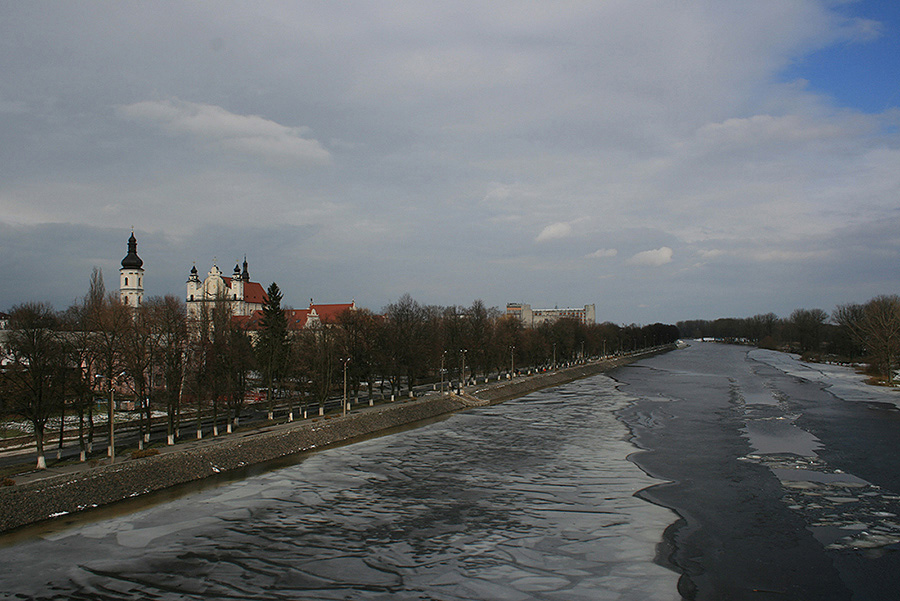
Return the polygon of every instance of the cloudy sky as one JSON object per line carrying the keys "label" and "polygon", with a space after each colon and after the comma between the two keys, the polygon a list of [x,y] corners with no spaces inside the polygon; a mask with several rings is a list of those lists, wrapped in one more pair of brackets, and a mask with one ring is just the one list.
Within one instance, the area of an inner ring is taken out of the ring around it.
{"label": "cloudy sky", "polygon": [[644,323],[833,307],[900,290],[900,9],[896,0],[600,0],[577,2],[0,2],[0,311],[27,300],[47,300],[61,309],[85,293],[93,265],[102,268],[109,289],[118,287],[118,268],[133,226],[146,271],[146,294],[182,294],[193,263],[203,275],[215,261],[227,274],[246,254],[252,280],[279,283],[288,305],[351,300],[377,311],[407,292],[423,304],[468,305],[476,298],[499,308],[514,300],[540,307],[596,305],[598,320]]}

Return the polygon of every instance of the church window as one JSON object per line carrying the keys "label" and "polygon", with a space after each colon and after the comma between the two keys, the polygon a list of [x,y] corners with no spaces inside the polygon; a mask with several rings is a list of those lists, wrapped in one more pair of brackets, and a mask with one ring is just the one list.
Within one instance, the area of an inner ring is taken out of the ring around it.
{"label": "church window", "polygon": [[125,285],[127,288],[128,284],[128,279],[126,276],[125,281]]}

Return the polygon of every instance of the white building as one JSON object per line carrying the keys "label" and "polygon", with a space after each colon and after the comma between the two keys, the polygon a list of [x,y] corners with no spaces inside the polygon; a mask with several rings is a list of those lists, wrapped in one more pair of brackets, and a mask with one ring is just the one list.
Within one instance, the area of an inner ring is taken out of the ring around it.
{"label": "white building", "polygon": [[142,267],[143,262],[137,254],[137,244],[133,230],[128,242],[128,250],[126,255],[121,262],[120,275],[120,298],[125,305],[135,308],[142,304],[144,292],[143,283],[144,271]]}
{"label": "white building", "polygon": [[188,318],[196,318],[201,315],[203,306],[215,302],[218,298],[227,304],[233,316],[250,316],[256,311],[261,311],[267,300],[267,295],[262,285],[249,279],[248,264],[245,257],[243,264],[243,272],[236,263],[232,277],[225,277],[215,262],[204,280],[200,280],[196,265],[192,268],[187,283],[186,301]]}
{"label": "white building", "polygon": [[537,327],[546,322],[553,322],[563,318],[574,319],[584,324],[596,324],[595,304],[586,305],[582,308],[573,308],[533,309],[529,304],[519,303],[507,303],[506,314],[514,316],[520,320],[525,327]]}

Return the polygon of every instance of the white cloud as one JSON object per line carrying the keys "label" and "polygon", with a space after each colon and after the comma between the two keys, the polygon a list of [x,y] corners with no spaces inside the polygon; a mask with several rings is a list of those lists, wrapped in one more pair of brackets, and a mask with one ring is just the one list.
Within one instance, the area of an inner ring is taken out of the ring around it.
{"label": "white cloud", "polygon": [[768,143],[798,143],[839,138],[846,134],[848,128],[838,123],[817,121],[805,116],[795,115],[774,116],[770,115],[757,115],[747,118],[732,118],[720,123],[709,123],[698,130],[698,139],[720,151],[723,145],[734,146],[747,146]]}
{"label": "white cloud", "polygon": [[698,249],[698,255],[703,258],[708,259],[716,258],[721,256],[725,254],[725,251],[718,249]]}
{"label": "white cloud", "polygon": [[301,163],[325,163],[331,161],[330,153],[316,140],[304,137],[309,128],[285,126],[257,115],[238,115],[218,106],[177,100],[157,101],[144,101],[117,107],[117,112],[121,118],[158,125],[173,134],[190,136],[229,149],[279,162]]}
{"label": "white cloud", "polygon": [[753,253],[752,257],[758,261],[767,262],[804,262],[812,260],[820,260],[828,257],[831,253],[826,250],[812,250],[804,251],[781,249],[775,250],[766,250]]}
{"label": "white cloud", "polygon": [[557,222],[544,227],[535,240],[537,242],[544,242],[552,240],[567,238],[572,235],[573,228],[571,222]]}
{"label": "white cloud", "polygon": [[664,246],[658,249],[643,251],[632,256],[627,262],[630,265],[658,267],[670,263],[673,257],[673,249]]}
{"label": "white cloud", "polygon": [[617,256],[618,252],[617,249],[599,249],[587,255],[588,258],[594,258],[598,259],[603,258],[609,258]]}

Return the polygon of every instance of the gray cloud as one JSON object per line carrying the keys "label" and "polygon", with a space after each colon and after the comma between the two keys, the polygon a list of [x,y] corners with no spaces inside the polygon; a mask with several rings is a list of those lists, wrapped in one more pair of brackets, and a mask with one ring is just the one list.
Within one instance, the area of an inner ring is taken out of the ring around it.
{"label": "gray cloud", "polygon": [[[814,0],[742,2],[699,0],[674,4],[641,0],[554,5],[509,3],[198,4],[163,2],[116,8],[95,4],[56,4],[52,12],[25,2],[0,8],[0,136],[0,247],[12,278],[0,291],[0,308],[37,296],[64,305],[80,294],[95,262],[115,272],[131,226],[135,226],[154,293],[180,293],[193,260],[204,271],[216,255],[226,264],[247,252],[255,278],[278,281],[291,304],[352,298],[376,310],[406,292],[430,304],[525,301],[537,306],[597,304],[599,319],[644,322],[820,306],[896,290],[896,235],[882,224],[895,221],[900,178],[896,109],[877,115],[842,106],[816,91],[816,81],[782,81],[783,70],[839,43],[875,43],[892,30],[831,2]],[[53,262],[56,241],[65,242],[66,261]]]}
{"label": "gray cloud", "polygon": [[173,134],[185,134],[221,147],[287,163],[328,163],[332,156],[318,141],[302,137],[309,131],[305,127],[287,127],[256,115],[237,115],[217,106],[174,100],[159,101],[144,101],[117,107],[118,114],[124,118],[161,126]]}

